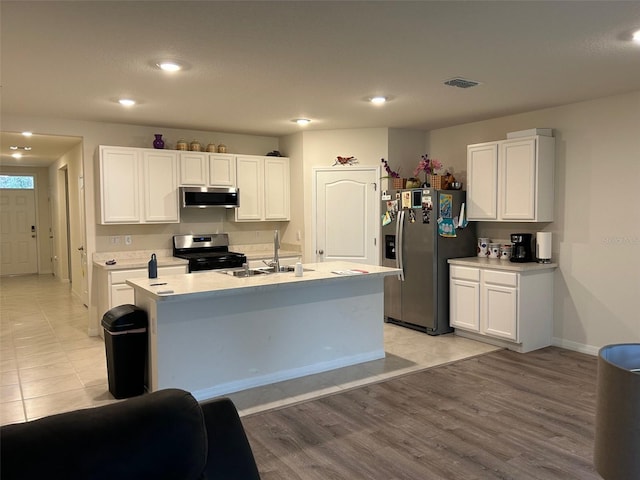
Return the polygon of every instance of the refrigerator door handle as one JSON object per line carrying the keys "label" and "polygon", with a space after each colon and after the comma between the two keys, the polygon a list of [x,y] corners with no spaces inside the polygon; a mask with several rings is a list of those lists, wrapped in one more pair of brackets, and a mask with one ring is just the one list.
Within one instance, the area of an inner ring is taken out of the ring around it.
{"label": "refrigerator door handle", "polygon": [[396,228],[396,267],[402,270],[398,275],[398,279],[401,281],[404,281],[404,274],[403,247],[404,218],[405,211],[401,209],[397,217]]}

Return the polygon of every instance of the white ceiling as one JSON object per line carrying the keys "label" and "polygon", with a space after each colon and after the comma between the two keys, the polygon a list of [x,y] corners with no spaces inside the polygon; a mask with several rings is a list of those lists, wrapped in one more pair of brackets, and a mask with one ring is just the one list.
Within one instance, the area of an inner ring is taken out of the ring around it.
{"label": "white ceiling", "polygon": [[[290,120],[301,116],[312,119],[307,130],[376,127],[387,127],[428,130],[637,90],[640,86],[640,45],[630,42],[631,33],[640,28],[640,1],[248,1],[1,1],[2,114],[11,114],[274,136],[290,134],[301,129]],[[188,63],[189,69],[169,76],[154,67],[155,61],[169,57]],[[482,82],[477,88],[461,89],[442,85],[445,80],[457,76]],[[364,101],[371,95],[388,95],[392,100],[380,108]],[[115,102],[121,96],[136,98],[138,105],[127,110]]]}
{"label": "white ceiling", "polygon": [[[22,166],[35,167],[45,167],[51,164],[68,152],[75,146],[82,142],[82,138],[78,137],[53,135],[35,134],[28,138],[17,132],[0,132],[0,165]],[[16,146],[21,147],[28,146],[32,147],[30,151],[18,150],[24,156],[19,160],[15,159],[10,156],[17,151],[11,150],[10,146]]]}

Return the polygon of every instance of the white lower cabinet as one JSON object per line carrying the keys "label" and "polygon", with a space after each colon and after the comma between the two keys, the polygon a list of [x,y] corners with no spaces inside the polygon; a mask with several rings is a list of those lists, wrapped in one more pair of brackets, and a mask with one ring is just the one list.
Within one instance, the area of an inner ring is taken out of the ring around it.
{"label": "white lower cabinet", "polygon": [[517,322],[518,278],[519,274],[508,272],[499,272],[491,270],[482,270],[481,297],[480,304],[482,309],[480,316],[483,321],[483,330],[485,334],[518,342],[518,327]]}
{"label": "white lower cabinet", "polygon": [[[134,295],[134,289],[126,284],[126,280],[144,278],[148,276],[148,269],[132,269],[130,270],[119,270],[109,272],[107,285],[108,291],[108,304],[105,312],[110,309],[116,306],[126,304],[133,304],[135,300]],[[158,267],[158,277],[177,274],[184,274],[188,273],[188,266],[172,266]]]}
{"label": "white lower cabinet", "polygon": [[[480,312],[479,308],[480,300],[480,272],[478,268],[456,267],[451,266],[450,293],[450,322],[451,326],[467,329],[478,332],[480,331]],[[455,277],[453,274],[454,268],[456,272]]]}
{"label": "white lower cabinet", "polygon": [[455,327],[457,334],[505,347],[521,352],[525,352],[551,345],[553,321],[553,269],[517,272],[452,265],[450,271],[450,325]]}

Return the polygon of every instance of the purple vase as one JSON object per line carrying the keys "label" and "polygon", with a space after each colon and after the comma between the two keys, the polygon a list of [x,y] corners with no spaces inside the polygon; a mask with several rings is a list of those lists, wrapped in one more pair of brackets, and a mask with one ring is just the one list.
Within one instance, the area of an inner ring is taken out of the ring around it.
{"label": "purple vase", "polygon": [[153,147],[156,149],[164,149],[164,146],[165,144],[162,138],[162,134],[154,134],[155,138],[155,139],[153,142]]}

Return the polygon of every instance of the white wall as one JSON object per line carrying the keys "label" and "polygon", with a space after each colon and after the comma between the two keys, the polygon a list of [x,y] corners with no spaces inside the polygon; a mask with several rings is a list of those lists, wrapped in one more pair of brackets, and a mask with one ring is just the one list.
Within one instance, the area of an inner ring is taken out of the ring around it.
{"label": "white wall", "polygon": [[479,235],[497,238],[508,238],[508,234],[515,231],[534,232],[542,229],[553,232],[553,257],[559,264],[554,281],[554,335],[556,344],[581,351],[595,353],[599,347],[611,343],[640,342],[640,213],[640,202],[637,197],[640,180],[640,90],[632,93],[436,130],[427,134],[433,156],[461,171],[466,169],[466,144],[503,139],[508,132],[532,128],[553,128],[556,140],[555,222],[548,224],[519,224],[479,223]]}
{"label": "white wall", "polygon": [[399,167],[399,172],[402,178],[411,178],[423,154],[429,153],[427,148],[428,140],[425,140],[425,132],[417,130],[397,129],[389,129],[388,136],[388,160],[392,168]]}
{"label": "white wall", "polygon": [[307,262],[315,262],[316,258],[314,250],[315,243],[311,233],[314,229],[312,223],[312,216],[313,167],[331,167],[338,156],[346,157],[353,156],[357,158],[360,165],[379,165],[382,157],[386,158],[388,154],[388,128],[372,128],[370,129],[358,129],[315,131],[306,132],[302,133],[302,152],[304,164],[302,173],[304,185],[304,230],[307,234],[304,242],[303,259]]}

